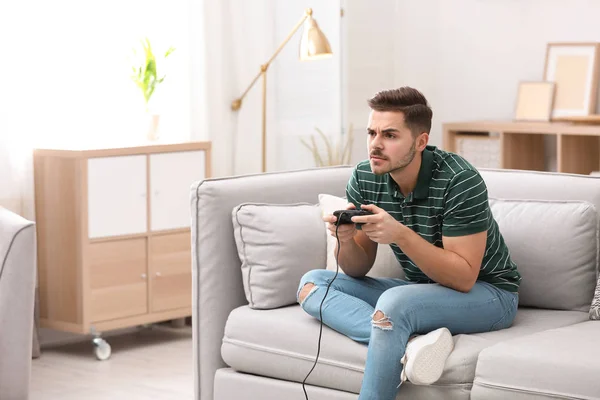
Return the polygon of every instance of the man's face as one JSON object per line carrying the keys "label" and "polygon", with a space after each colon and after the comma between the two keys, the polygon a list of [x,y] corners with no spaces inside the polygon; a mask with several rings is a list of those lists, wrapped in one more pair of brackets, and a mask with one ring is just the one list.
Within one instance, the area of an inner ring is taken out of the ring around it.
{"label": "man's face", "polygon": [[403,113],[399,112],[385,111],[387,112],[372,111],[369,118],[369,124],[367,130],[368,138],[367,140],[371,170],[377,175],[382,175],[388,173],[402,170],[413,161],[416,154],[416,140],[409,129],[405,126]]}

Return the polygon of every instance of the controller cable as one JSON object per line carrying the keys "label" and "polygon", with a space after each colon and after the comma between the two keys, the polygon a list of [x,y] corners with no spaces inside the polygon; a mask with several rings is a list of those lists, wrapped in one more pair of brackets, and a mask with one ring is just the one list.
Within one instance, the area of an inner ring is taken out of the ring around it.
{"label": "controller cable", "polygon": [[313,366],[307,375],[302,382],[302,386],[306,400],[308,400],[308,395],[306,391],[305,384],[306,381],[316,366],[317,362],[320,352],[322,332],[323,328],[322,313],[322,307],[326,297],[333,282],[336,278],[338,274],[339,270],[339,264],[338,262],[340,250],[340,242],[338,236],[338,230],[340,223],[339,223],[344,213],[343,211],[336,222],[336,236],[337,244],[336,267],[336,272],[333,278],[328,285],[324,296],[321,302],[319,311],[320,319],[320,328],[318,340],[317,353]]}

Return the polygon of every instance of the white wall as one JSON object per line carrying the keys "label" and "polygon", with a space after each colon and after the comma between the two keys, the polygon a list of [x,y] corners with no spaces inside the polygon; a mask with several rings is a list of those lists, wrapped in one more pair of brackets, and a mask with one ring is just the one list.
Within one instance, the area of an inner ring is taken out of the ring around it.
{"label": "white wall", "polygon": [[[343,113],[339,124],[344,132],[352,123],[355,139],[352,163],[366,157],[366,138],[364,134],[369,111],[365,101],[379,90],[407,85],[419,88],[426,96],[435,110],[430,144],[442,146],[442,122],[479,119],[512,119],[519,80],[540,80],[543,76],[546,43],[552,41],[592,41],[600,39],[597,17],[600,13],[600,2],[585,0],[451,0],[381,0],[368,2],[363,0],[340,0],[319,5],[315,10],[315,17],[341,56],[341,100]],[[331,126],[335,127],[335,84],[330,84],[316,93],[309,85],[338,79],[334,66],[313,64],[320,71],[314,76],[294,59],[299,34],[274,64],[269,73],[269,170],[311,166],[312,161],[299,142],[298,134],[311,130],[313,125],[331,116]],[[252,3],[261,16],[259,23],[245,18],[237,21],[236,30],[244,26],[244,34],[257,39],[261,54],[247,52],[245,65],[238,66],[241,77],[234,79],[238,92],[243,89],[260,63],[286,34],[303,8],[311,5],[308,1],[276,2],[266,1]],[[260,87],[255,87],[249,95],[239,120],[247,119],[230,144],[237,145],[235,173],[253,172],[259,170],[260,146]],[[345,10],[340,22],[341,35],[339,43],[335,45],[336,9],[339,5]],[[305,100],[327,92],[324,110]],[[274,26],[259,29],[260,23]],[[241,2],[232,1],[236,8]]]}
{"label": "white wall", "polygon": [[513,116],[519,80],[541,80],[543,76],[546,43],[556,41],[572,41],[583,42],[600,40],[600,26],[597,19],[600,14],[600,2],[588,0],[452,0],[425,0],[421,1],[398,1],[395,16],[394,31],[389,33],[394,36],[394,86],[409,85],[422,90],[432,105],[434,112],[434,121],[430,143],[442,146],[441,126],[443,122],[480,119],[497,119],[510,120]]}
{"label": "white wall", "polygon": [[343,67],[343,82],[344,126],[346,130],[352,124],[354,136],[354,144],[351,162],[355,163],[367,157],[366,142],[366,129],[369,111],[366,101],[378,91],[394,87],[395,81],[395,63],[398,58],[395,52],[395,37],[394,33],[398,9],[396,0],[381,0],[375,1],[353,0],[344,0],[342,6],[344,10],[342,51],[344,56]]}

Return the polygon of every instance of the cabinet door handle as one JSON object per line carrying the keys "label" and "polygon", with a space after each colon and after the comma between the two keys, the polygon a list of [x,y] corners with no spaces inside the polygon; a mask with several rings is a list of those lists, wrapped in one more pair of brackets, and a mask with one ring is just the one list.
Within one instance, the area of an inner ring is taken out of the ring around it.
{"label": "cabinet door handle", "polygon": [[146,279],[146,274],[144,273],[142,273],[141,276],[142,279]]}
{"label": "cabinet door handle", "polygon": [[161,277],[161,273],[160,272],[156,272],[156,277]]}

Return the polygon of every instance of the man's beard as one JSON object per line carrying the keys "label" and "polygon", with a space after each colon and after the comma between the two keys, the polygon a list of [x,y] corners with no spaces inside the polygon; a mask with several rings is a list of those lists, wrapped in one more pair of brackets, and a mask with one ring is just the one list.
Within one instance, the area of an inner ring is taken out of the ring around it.
{"label": "man's beard", "polygon": [[[390,170],[381,172],[376,175],[383,175],[387,173],[392,173],[397,171],[401,171],[404,169],[412,162],[416,155],[416,140],[413,140],[411,147],[407,153],[394,165],[392,166]],[[372,154],[376,156],[379,154]]]}

